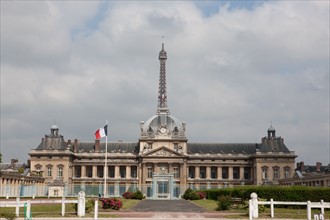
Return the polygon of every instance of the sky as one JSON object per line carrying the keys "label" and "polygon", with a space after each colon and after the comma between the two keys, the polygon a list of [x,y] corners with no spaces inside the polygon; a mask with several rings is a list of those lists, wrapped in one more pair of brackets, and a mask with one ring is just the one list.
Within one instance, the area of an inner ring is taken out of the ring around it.
{"label": "sky", "polygon": [[156,113],[159,71],[158,55],[164,42],[168,57],[166,66],[168,106],[172,115],[186,123],[186,135],[189,142],[214,143],[259,143],[271,125],[276,129],[276,135],[282,137],[287,147],[297,155],[296,162],[302,161],[313,166],[318,161],[327,166],[330,159],[329,124],[329,1],[154,1],[1,1],[1,139],[0,146],[4,162],[9,162],[11,158],[18,158],[22,163],[27,161],[29,151],[37,147],[45,135],[50,133],[50,126],[57,124],[65,140],[95,141],[94,132],[109,120],[109,141],[137,142],[140,134],[140,121],[145,121]]}

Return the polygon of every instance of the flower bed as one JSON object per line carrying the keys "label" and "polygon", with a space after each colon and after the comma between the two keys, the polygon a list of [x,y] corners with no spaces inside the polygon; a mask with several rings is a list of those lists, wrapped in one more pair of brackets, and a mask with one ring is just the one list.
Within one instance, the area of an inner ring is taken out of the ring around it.
{"label": "flower bed", "polygon": [[102,198],[101,200],[100,198],[101,204],[102,202],[101,207],[104,209],[110,209],[119,210],[122,206],[123,205],[121,201],[119,199],[115,198]]}

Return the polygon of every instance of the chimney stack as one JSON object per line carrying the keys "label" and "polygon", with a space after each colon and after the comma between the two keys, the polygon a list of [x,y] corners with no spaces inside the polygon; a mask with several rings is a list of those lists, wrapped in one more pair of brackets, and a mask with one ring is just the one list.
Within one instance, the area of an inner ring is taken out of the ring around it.
{"label": "chimney stack", "polygon": [[321,168],[322,164],[321,162],[316,162],[316,172],[321,172]]}
{"label": "chimney stack", "polygon": [[302,160],[300,163],[300,171],[303,172],[305,171],[304,166],[304,162]]}
{"label": "chimney stack", "polygon": [[100,152],[100,139],[96,139],[95,141],[94,152]]}
{"label": "chimney stack", "polygon": [[76,139],[74,140],[73,149],[74,153],[77,153],[78,151],[78,140]]}

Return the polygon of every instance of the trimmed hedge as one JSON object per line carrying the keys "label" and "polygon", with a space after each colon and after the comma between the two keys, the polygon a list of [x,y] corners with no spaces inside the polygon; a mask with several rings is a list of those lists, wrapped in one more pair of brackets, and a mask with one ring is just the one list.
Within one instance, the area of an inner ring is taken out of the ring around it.
{"label": "trimmed hedge", "polygon": [[221,196],[229,196],[233,197],[242,198],[242,200],[249,200],[252,192],[257,193],[258,197],[264,199],[270,200],[271,198],[275,201],[290,201],[305,202],[307,201],[318,202],[322,199],[325,201],[330,201],[330,187],[299,187],[293,186],[295,187],[281,186],[243,186],[245,187],[225,188],[218,189],[198,190],[207,193],[207,199],[217,200]]}

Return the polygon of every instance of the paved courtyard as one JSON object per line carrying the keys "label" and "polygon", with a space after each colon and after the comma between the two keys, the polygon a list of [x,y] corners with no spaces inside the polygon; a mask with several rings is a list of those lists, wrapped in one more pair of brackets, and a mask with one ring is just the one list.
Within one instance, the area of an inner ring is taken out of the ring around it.
{"label": "paved courtyard", "polygon": [[184,200],[143,200],[135,206],[130,209],[129,211],[138,212],[180,212],[201,213],[206,212],[206,210],[196,205],[190,201]]}

